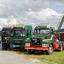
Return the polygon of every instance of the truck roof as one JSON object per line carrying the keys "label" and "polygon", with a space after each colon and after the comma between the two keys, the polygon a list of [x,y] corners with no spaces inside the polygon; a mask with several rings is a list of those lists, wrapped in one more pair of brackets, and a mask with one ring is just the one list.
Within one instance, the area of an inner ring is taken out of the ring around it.
{"label": "truck roof", "polygon": [[50,29],[46,27],[48,26],[36,26],[35,29],[37,30],[38,29],[42,30],[43,29]]}

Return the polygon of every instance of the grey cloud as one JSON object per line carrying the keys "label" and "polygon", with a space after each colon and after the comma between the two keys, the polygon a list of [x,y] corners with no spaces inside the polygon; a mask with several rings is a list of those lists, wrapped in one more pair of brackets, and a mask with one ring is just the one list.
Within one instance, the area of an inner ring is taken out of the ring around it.
{"label": "grey cloud", "polygon": [[7,17],[13,15],[17,17],[23,16],[25,14],[25,10],[26,11],[30,8],[36,11],[40,10],[42,8],[48,7],[49,3],[48,4],[48,0],[0,0],[0,17]]}
{"label": "grey cloud", "polygon": [[[20,16],[24,17],[25,16],[25,12],[29,10],[27,9],[31,9],[35,11],[39,11],[40,10],[48,7],[48,9],[50,5],[49,4],[50,0],[0,0],[0,17],[8,17],[12,15],[16,17],[22,17]],[[59,0],[54,0],[56,1],[61,1]],[[53,1],[53,0],[52,0],[52,1]]]}
{"label": "grey cloud", "polygon": [[64,3],[64,0],[48,0],[51,1],[55,1],[59,2]]}
{"label": "grey cloud", "polygon": [[[56,21],[59,21],[58,18],[53,16],[55,18],[46,19],[46,21],[39,20],[38,18],[37,19],[36,18],[31,18],[31,17],[30,18],[29,17],[27,17],[26,12],[32,10],[36,12],[36,11],[39,11],[46,8],[50,8],[51,5],[50,5],[51,2],[50,2],[51,0],[0,0],[0,16],[2,18],[2,17],[7,18],[11,16],[13,16],[16,17],[18,21],[19,20],[19,21],[22,20],[25,21],[26,24],[28,22],[29,23],[29,22],[32,22],[32,23],[42,23],[43,22],[43,23],[47,23],[48,20],[50,22],[50,24],[52,24],[52,22],[54,22],[53,24],[56,23]],[[52,1],[60,2],[61,3],[63,2],[63,0],[61,1],[61,0],[52,0]],[[18,19],[18,18],[20,18]],[[54,5],[53,5],[54,6]],[[19,19],[20,19],[20,20]],[[55,21],[55,22],[54,22]]]}

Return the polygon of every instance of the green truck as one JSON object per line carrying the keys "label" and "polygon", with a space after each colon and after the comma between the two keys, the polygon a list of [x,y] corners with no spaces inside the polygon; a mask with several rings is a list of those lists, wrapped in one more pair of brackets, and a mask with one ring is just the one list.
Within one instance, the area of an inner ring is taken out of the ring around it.
{"label": "green truck", "polygon": [[24,43],[25,39],[29,38],[30,39],[32,35],[31,34],[32,30],[32,26],[30,25],[26,25],[23,27],[13,27],[13,29],[11,31],[11,36],[12,40],[11,38],[10,48],[16,50],[24,50],[24,49],[25,41]]}
{"label": "green truck", "polygon": [[54,51],[52,50],[62,50],[62,45],[60,45],[59,40],[58,40],[52,27],[48,28],[47,26],[36,26],[34,30],[33,36],[32,36],[31,40],[27,40],[27,42],[25,44],[25,48],[28,52],[29,53],[39,52],[37,51],[41,52],[48,52],[46,53],[50,54]]}

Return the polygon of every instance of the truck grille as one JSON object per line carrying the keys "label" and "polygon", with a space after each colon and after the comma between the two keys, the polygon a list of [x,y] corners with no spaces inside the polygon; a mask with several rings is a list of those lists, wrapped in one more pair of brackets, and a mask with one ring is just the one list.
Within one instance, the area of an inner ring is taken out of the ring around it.
{"label": "truck grille", "polygon": [[41,43],[40,44],[40,39],[34,38],[36,39],[32,39],[33,46],[34,45],[40,45]]}
{"label": "truck grille", "polygon": [[23,43],[23,40],[14,40],[14,41],[16,45],[21,45],[19,44]]}

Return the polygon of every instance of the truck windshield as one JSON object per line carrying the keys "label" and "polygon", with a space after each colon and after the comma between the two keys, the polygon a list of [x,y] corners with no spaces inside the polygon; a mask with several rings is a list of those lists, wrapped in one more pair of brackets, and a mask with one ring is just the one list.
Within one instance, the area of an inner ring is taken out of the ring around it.
{"label": "truck windshield", "polygon": [[15,36],[25,36],[25,31],[23,30],[15,30],[14,32]]}
{"label": "truck windshield", "polygon": [[46,34],[50,32],[49,30],[40,30],[40,34]]}
{"label": "truck windshield", "polygon": [[2,35],[5,36],[10,36],[11,32],[10,34],[10,31],[2,31]]}
{"label": "truck windshield", "polygon": [[36,30],[35,29],[34,34],[47,34],[51,31],[48,29],[43,29],[41,30]]}

